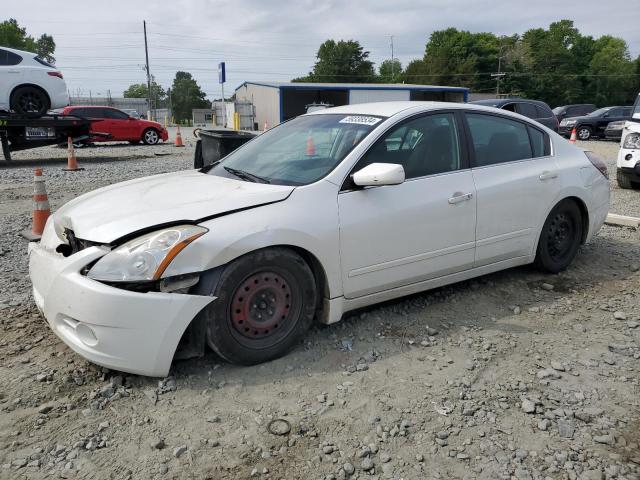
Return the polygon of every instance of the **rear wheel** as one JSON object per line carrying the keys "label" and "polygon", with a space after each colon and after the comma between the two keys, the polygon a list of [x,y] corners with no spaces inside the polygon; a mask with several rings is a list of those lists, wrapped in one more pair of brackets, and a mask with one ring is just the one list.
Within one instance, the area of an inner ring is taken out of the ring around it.
{"label": "rear wheel", "polygon": [[158,143],[160,139],[160,138],[159,134],[157,130],[153,128],[148,128],[143,132],[142,139],[143,143],[147,145],[154,145]]}
{"label": "rear wheel", "polygon": [[227,266],[211,296],[217,297],[206,310],[207,324],[207,344],[224,359],[234,364],[251,365],[267,361],[284,355],[300,340],[311,324],[315,313],[317,292],[313,273],[305,261],[293,251],[282,248],[269,248],[242,256]]}
{"label": "rear wheel", "polygon": [[586,141],[590,139],[592,135],[592,129],[586,126],[580,126],[577,130],[577,137],[579,140]]}
{"label": "rear wheel", "polygon": [[25,86],[16,89],[11,96],[10,102],[12,110],[17,113],[34,117],[41,117],[49,110],[50,106],[49,100],[45,92],[38,88],[29,86]]}
{"label": "rear wheel", "polygon": [[619,187],[623,189],[631,189],[636,187],[636,184],[635,184],[631,181],[627,175],[618,171],[616,176]]}
{"label": "rear wheel", "polygon": [[541,233],[534,263],[538,268],[551,273],[557,273],[567,268],[575,258],[581,242],[583,229],[582,215],[579,208],[573,200],[563,200],[552,209],[546,220]]}

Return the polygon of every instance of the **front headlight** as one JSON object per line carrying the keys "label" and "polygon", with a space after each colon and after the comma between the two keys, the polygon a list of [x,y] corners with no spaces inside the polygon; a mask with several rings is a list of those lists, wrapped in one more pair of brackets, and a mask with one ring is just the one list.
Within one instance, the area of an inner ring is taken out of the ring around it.
{"label": "front headlight", "polygon": [[626,136],[623,144],[623,148],[628,149],[640,149],[640,133],[631,133]]}
{"label": "front headlight", "polygon": [[576,124],[576,120],[568,120],[564,119],[566,120],[562,120],[561,125],[566,126],[572,126]]}
{"label": "front headlight", "polygon": [[111,282],[129,282],[158,280],[171,262],[187,245],[208,231],[205,227],[190,225],[181,225],[153,232],[134,239],[123,244],[99,259],[86,275],[95,280]]}

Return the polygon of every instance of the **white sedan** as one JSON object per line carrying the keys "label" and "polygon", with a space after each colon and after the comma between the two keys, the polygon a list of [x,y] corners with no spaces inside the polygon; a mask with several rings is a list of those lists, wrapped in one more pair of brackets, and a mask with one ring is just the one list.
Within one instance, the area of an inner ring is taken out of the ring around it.
{"label": "white sedan", "polygon": [[174,357],[203,354],[206,344],[227,361],[253,365],[281,356],[299,342],[312,322],[336,323],[349,310],[531,262],[546,272],[558,272],[570,266],[581,244],[588,242],[603,224],[609,207],[609,185],[605,164],[591,153],[578,149],[552,131],[518,114],[475,105],[422,102],[388,102],[343,106],[307,114],[273,128],[210,167],[137,179],[99,189],[69,202],[49,218],[41,242],[30,246],[30,271],[35,301],[55,333],[71,348],[94,363],[119,370],[153,376],[167,375]]}
{"label": "white sedan", "polygon": [[44,115],[50,109],[61,108],[69,105],[69,98],[67,88],[62,73],[35,53],[28,52],[4,47],[0,47],[0,110],[13,111],[17,113],[37,117]]}

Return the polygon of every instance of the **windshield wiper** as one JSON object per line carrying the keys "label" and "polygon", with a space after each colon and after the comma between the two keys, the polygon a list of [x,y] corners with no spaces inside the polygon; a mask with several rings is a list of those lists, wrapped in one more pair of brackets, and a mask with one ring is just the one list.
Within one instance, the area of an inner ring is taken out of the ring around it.
{"label": "windshield wiper", "polygon": [[265,178],[259,176],[245,171],[226,166],[222,167],[228,172],[239,178],[256,183],[264,183],[268,184],[271,182]]}

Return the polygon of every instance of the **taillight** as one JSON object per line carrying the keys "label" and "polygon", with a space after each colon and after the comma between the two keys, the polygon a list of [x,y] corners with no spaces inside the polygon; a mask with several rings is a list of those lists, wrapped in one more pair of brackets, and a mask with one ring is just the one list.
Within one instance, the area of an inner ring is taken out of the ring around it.
{"label": "taillight", "polygon": [[63,79],[63,76],[61,72],[55,71],[50,71],[46,73],[50,76],[59,77],[57,78]]}
{"label": "taillight", "polygon": [[585,151],[584,153],[592,164],[605,178],[609,179],[609,176],[607,166],[603,159],[594,153],[590,151]]}

